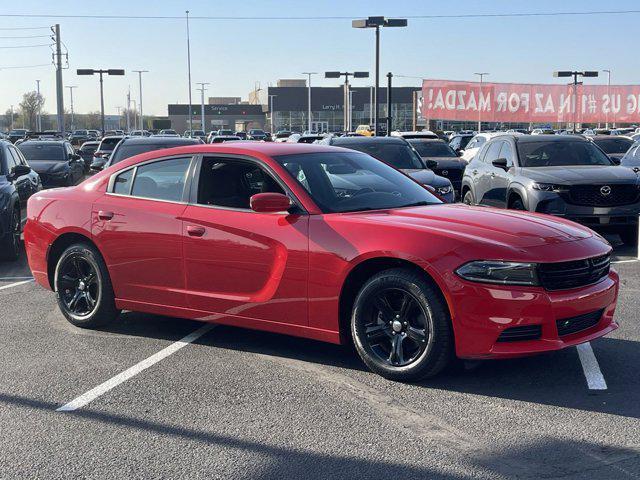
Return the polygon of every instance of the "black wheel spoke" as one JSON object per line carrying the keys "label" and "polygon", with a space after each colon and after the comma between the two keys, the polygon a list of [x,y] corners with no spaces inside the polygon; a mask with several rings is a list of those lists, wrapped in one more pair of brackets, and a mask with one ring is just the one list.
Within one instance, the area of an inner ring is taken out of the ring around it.
{"label": "black wheel spoke", "polygon": [[67,303],[69,309],[73,312],[75,312],[79,301],[81,297],[82,293],[80,290],[76,290],[73,296],[69,302]]}
{"label": "black wheel spoke", "polygon": [[76,257],[77,258],[73,258],[72,263],[74,269],[76,274],[77,274],[77,278],[82,278],[83,276],[82,269],[78,258]]}
{"label": "black wheel spoke", "polygon": [[411,308],[413,305],[413,300],[411,296],[407,294],[406,294],[404,295],[403,295],[400,307],[399,315],[401,320],[405,321],[407,316],[410,312]]}
{"label": "black wheel spoke", "polygon": [[374,300],[374,304],[381,314],[382,318],[385,322],[390,322],[394,320],[396,316],[395,312],[389,304],[388,300],[384,295],[380,295]]}
{"label": "black wheel spoke", "polygon": [[365,331],[366,334],[369,341],[372,345],[379,343],[383,340],[390,338],[392,335],[389,328],[387,324],[378,324],[376,325],[368,326]]}
{"label": "black wheel spoke", "polygon": [[394,335],[391,346],[391,351],[388,360],[391,364],[396,365],[400,365],[404,363],[403,344],[404,336],[400,335]]}
{"label": "black wheel spoke", "polygon": [[87,306],[90,310],[93,309],[96,303],[95,298],[94,300],[89,292],[85,292],[84,294],[84,298],[87,304]]}
{"label": "black wheel spoke", "polygon": [[97,278],[95,272],[92,271],[86,276],[84,280],[85,284],[90,285],[96,282]]}
{"label": "black wheel spoke", "polygon": [[406,331],[408,337],[416,343],[421,346],[426,343],[426,333],[424,329],[419,329],[409,326]]}

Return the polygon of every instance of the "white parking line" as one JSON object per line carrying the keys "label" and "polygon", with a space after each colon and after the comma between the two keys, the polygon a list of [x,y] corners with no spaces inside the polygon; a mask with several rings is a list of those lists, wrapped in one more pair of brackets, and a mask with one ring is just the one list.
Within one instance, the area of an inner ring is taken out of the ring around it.
{"label": "white parking line", "polygon": [[589,390],[606,390],[607,386],[590,343],[588,342],[583,344],[578,345],[577,349]]}
{"label": "white parking line", "polygon": [[129,379],[193,342],[214,328],[216,324],[206,324],[193,332],[151,356],[122,372],[57,409],[58,412],[66,412],[76,410],[86,405],[100,396]]}
{"label": "white parking line", "polygon": [[0,286],[0,290],[4,290],[7,289],[21,285],[32,282],[33,281],[32,277],[31,279],[21,281],[6,285],[2,286]]}
{"label": "white parking line", "polygon": [[614,264],[629,263],[639,262],[640,260],[640,259],[627,259],[629,260],[625,260],[611,261],[610,263]]}

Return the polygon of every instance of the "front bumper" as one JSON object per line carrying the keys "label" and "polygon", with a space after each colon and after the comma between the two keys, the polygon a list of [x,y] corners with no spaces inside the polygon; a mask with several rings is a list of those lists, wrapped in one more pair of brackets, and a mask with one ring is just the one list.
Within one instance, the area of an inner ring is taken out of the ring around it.
{"label": "front bumper", "polygon": [[[492,285],[470,282],[460,279],[451,297],[455,310],[451,313],[456,341],[456,354],[461,358],[477,359],[500,358],[513,358],[557,350],[589,341],[602,336],[619,327],[613,318],[617,301],[619,278],[616,272],[611,270],[609,275],[596,284],[575,289],[559,291],[547,291],[540,287],[523,287]],[[596,315],[595,323],[574,333],[559,335],[557,322],[601,311],[602,315]],[[501,334],[510,327],[540,326],[540,335],[537,339],[525,340],[499,341]]]}

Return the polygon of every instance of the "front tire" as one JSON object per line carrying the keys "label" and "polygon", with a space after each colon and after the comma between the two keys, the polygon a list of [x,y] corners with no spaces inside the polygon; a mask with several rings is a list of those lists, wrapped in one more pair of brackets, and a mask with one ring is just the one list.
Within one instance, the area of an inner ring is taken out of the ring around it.
{"label": "front tire", "polygon": [[475,204],[475,200],[472,192],[470,191],[472,190],[467,190],[464,195],[462,200],[464,204],[469,205],[473,205]]}
{"label": "front tire", "polygon": [[20,209],[16,206],[12,212],[9,222],[9,228],[4,241],[0,245],[0,258],[4,260],[13,261],[18,259],[20,252],[21,221]]}
{"label": "front tire", "polygon": [[523,201],[519,198],[517,198],[512,201],[510,207],[508,208],[515,210],[525,211],[527,210],[524,205]]}
{"label": "front tire", "polygon": [[453,356],[453,337],[450,318],[443,301],[434,286],[421,275],[408,269],[388,269],[377,274],[367,281],[358,294],[355,300],[351,320],[351,332],[357,352],[365,364],[374,372],[388,379],[399,381],[411,381],[436,375],[444,369]]}
{"label": "front tire", "polygon": [[81,328],[93,328],[107,325],[113,322],[118,316],[120,312],[115,305],[115,297],[106,265],[99,252],[91,245],[80,243],[69,246],[61,255],[56,266],[54,277],[54,288],[60,310],[70,323]]}

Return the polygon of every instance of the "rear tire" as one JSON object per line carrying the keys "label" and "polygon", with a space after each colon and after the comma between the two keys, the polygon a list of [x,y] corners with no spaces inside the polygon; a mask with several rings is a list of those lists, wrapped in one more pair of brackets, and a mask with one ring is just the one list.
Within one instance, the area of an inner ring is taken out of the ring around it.
{"label": "rear tire", "polygon": [[445,368],[453,356],[453,345],[454,341],[449,313],[435,287],[420,274],[408,269],[398,268],[383,271],[375,275],[365,283],[355,299],[351,321],[351,331],[356,350],[363,361],[372,371],[388,379],[399,381],[412,381],[436,375]]}
{"label": "rear tire", "polygon": [[0,242],[0,259],[4,260],[13,261],[18,259],[20,252],[21,220],[20,207],[14,207],[9,223],[9,230],[3,242]]}
{"label": "rear tire", "polygon": [[525,211],[527,210],[524,205],[523,201],[518,197],[512,201],[510,207],[508,208],[515,210]]}
{"label": "rear tire", "polygon": [[634,246],[638,245],[638,226],[629,227],[619,232],[622,241],[625,245]]}
{"label": "rear tire", "polygon": [[115,297],[106,265],[100,254],[95,247],[81,242],[70,246],[61,255],[56,266],[54,277],[54,288],[60,310],[70,323],[81,328],[93,328],[107,325],[113,322],[121,312],[115,307]]}

